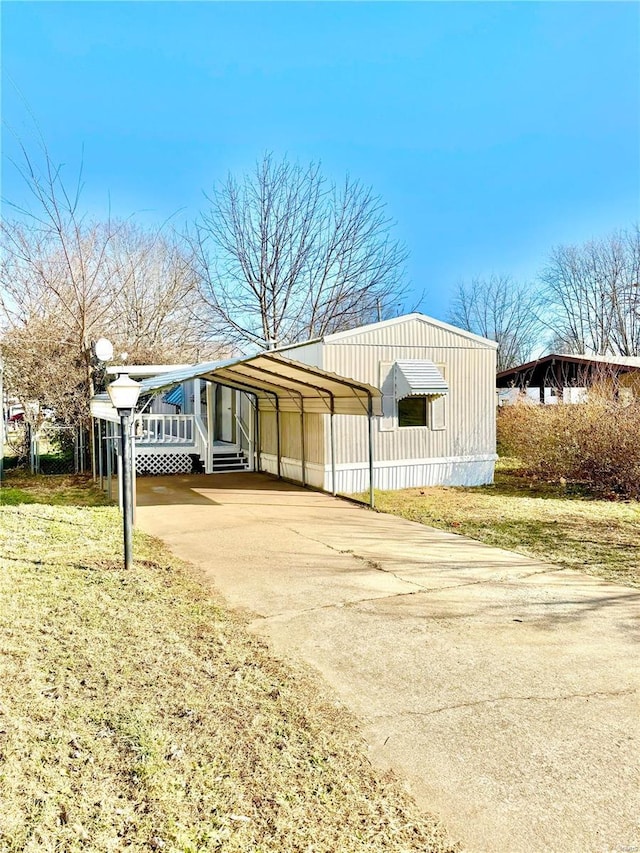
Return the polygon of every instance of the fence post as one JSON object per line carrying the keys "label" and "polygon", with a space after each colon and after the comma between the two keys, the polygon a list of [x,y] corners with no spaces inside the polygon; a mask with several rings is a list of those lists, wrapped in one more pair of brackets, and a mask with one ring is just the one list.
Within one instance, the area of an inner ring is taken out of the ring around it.
{"label": "fence post", "polygon": [[112,427],[111,422],[107,421],[106,426],[105,447],[106,445],[106,467],[107,487],[109,499],[112,500],[112,464],[113,460],[112,441]]}
{"label": "fence post", "polygon": [[25,439],[28,443],[29,449],[29,461],[31,475],[36,473],[33,431],[32,432],[31,424],[25,421],[25,433],[26,431]]}
{"label": "fence post", "polygon": [[97,436],[94,433],[94,457],[97,449],[98,470],[94,472],[94,476],[97,474],[99,482],[99,487],[102,491],[104,487],[104,460],[103,453],[102,430],[102,420],[98,419],[94,419],[95,429]]}

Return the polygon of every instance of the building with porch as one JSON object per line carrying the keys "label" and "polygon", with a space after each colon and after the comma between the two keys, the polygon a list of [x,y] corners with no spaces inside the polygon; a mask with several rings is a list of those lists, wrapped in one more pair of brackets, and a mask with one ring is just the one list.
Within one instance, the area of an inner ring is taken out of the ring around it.
{"label": "building with porch", "polygon": [[631,398],[640,396],[640,357],[629,356],[578,354],[556,354],[543,356],[537,359],[499,372],[496,381],[501,404],[508,404],[516,401],[521,394],[540,404],[577,403],[585,400],[589,389],[598,386],[608,388],[617,396]]}

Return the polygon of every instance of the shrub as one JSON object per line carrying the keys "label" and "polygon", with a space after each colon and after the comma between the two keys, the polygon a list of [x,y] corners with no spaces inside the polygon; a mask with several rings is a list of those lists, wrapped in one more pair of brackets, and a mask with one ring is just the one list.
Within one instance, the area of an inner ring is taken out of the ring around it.
{"label": "shrub", "polygon": [[590,393],[586,402],[576,404],[540,405],[522,400],[511,406],[505,406],[498,413],[498,438],[501,449],[505,454],[518,457],[530,473],[550,481],[564,480],[585,485],[592,493],[612,497],[640,498],[640,400],[622,401],[603,390],[596,389]]}

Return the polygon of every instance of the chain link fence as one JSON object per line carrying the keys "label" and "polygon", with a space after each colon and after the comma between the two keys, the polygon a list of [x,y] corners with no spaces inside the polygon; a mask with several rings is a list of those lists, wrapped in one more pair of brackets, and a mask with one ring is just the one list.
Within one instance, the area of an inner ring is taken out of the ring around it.
{"label": "chain link fence", "polygon": [[45,423],[36,432],[29,423],[22,423],[7,434],[7,443],[13,452],[5,460],[5,467],[25,466],[34,474],[80,474],[91,471],[91,450],[88,431],[79,427],[62,426],[58,424]]}

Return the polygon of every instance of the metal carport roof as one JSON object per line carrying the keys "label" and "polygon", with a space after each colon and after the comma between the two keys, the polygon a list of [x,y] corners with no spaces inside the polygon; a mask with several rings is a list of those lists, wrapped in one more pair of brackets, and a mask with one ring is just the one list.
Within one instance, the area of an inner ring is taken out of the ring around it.
{"label": "metal carport roof", "polygon": [[[276,413],[278,476],[280,476],[280,411],[298,411],[301,419],[302,457],[302,481],[305,485],[304,430],[305,413],[326,413],[330,415],[330,439],[332,478],[335,493],[335,460],[334,415],[364,415],[368,417],[369,497],[370,506],[374,506],[373,475],[373,417],[382,415],[381,390],[366,383],[290,359],[273,352],[263,352],[253,356],[198,364],[142,379],[141,395],[152,395],[190,380],[203,379],[255,395],[260,408],[274,407]],[[92,402],[93,417],[112,419],[113,410],[106,395],[97,395]]]}
{"label": "metal carport roof", "polygon": [[277,401],[281,409],[299,409],[302,404],[307,412],[332,412],[336,414],[365,415],[381,415],[381,391],[374,386],[272,353],[261,353],[254,356],[199,364],[142,380],[142,393],[147,394],[167,389],[177,384],[198,378],[211,381],[254,394],[262,401]]}

